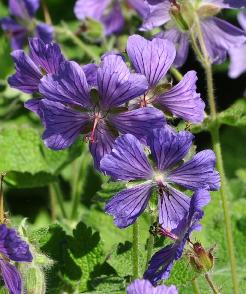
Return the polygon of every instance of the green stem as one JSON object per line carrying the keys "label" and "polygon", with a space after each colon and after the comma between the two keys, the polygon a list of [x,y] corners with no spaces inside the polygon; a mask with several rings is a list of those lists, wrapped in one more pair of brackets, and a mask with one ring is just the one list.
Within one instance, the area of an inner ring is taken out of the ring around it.
{"label": "green stem", "polygon": [[51,217],[52,221],[55,221],[57,217],[56,202],[56,198],[54,190],[52,185],[49,185],[49,189],[50,201]]}
{"label": "green stem", "polygon": [[71,219],[76,219],[78,215],[78,210],[80,203],[81,196],[84,184],[85,178],[85,174],[87,165],[87,161],[85,160],[88,153],[85,149],[79,159],[75,162],[74,161],[74,165],[73,174],[75,174],[74,180],[72,182],[72,202]]}
{"label": "green stem", "polygon": [[183,79],[183,75],[179,72],[179,70],[173,67],[170,68],[171,73],[175,78],[178,82],[182,80]]}
{"label": "green stem", "polygon": [[205,275],[205,278],[207,282],[212,290],[214,294],[219,294],[220,292],[216,286],[213,282],[209,274],[207,272]]}
{"label": "green stem", "polygon": [[221,185],[220,192],[223,210],[225,226],[227,245],[231,269],[232,281],[234,292],[235,294],[239,294],[239,289],[237,275],[237,271],[236,260],[234,250],[233,238],[231,221],[231,217],[228,203],[227,194],[228,191],[227,186],[225,173],[221,148],[219,132],[219,125],[216,121],[217,117],[216,104],[213,80],[212,67],[206,48],[200,24],[199,19],[196,19],[196,27],[197,37],[199,41],[202,53],[204,58],[202,64],[204,68],[206,74],[207,84],[207,91],[208,99],[210,110],[211,117],[214,121],[214,125],[210,131],[212,139],[213,147],[216,156],[217,162],[217,168],[220,174],[221,180]]}
{"label": "green stem", "polygon": [[192,280],[192,285],[194,294],[200,294],[199,285],[198,287],[197,279],[196,278]]}
{"label": "green stem", "polygon": [[[148,268],[149,262],[151,258],[153,249],[154,247],[154,235],[150,233],[147,244],[147,249],[146,264],[146,268]],[[152,226],[155,220],[154,216],[152,214],[150,221],[150,226]]]}
{"label": "green stem", "polygon": [[87,45],[70,30],[68,26],[64,23],[62,23],[62,27],[55,27],[55,32],[58,34],[64,34],[72,40],[74,44],[75,44],[83,50],[87,55],[88,56],[95,61],[99,61],[99,56],[92,51],[94,50],[90,50]]}
{"label": "green stem", "polygon": [[45,21],[46,24],[51,25],[52,25],[52,22],[48,7],[45,0],[42,0],[41,2],[43,10],[44,17]]}
{"label": "green stem", "polygon": [[0,174],[0,223],[4,223],[5,218],[4,207],[4,201],[3,186],[3,181],[5,174],[1,173]]}
{"label": "green stem", "polygon": [[59,183],[55,182],[51,184],[53,189],[54,189],[55,194],[57,202],[60,208],[61,212],[63,218],[67,218],[67,216],[64,205],[63,200],[63,196]]}
{"label": "green stem", "polygon": [[133,239],[132,246],[132,269],[133,279],[137,279],[139,276],[139,259],[138,255],[139,249],[139,238],[138,234],[139,234],[138,222],[136,221],[133,225],[133,229],[132,234],[133,232],[132,241]]}

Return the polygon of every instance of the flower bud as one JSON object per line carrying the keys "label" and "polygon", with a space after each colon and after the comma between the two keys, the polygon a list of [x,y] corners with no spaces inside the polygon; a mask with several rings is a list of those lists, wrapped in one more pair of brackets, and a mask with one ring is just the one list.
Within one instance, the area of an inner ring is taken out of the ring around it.
{"label": "flower bud", "polygon": [[199,272],[206,272],[210,271],[213,267],[214,263],[214,257],[212,253],[212,249],[208,250],[204,249],[202,245],[198,242],[197,242],[193,244],[193,249],[189,256],[190,258],[190,262],[194,269]]}
{"label": "flower bud", "polygon": [[197,15],[198,14],[200,18],[204,18],[216,15],[220,12],[220,8],[214,5],[210,4],[204,4],[206,5],[201,5],[197,11]]}
{"label": "flower bud", "polygon": [[46,292],[46,287],[45,276],[43,272],[38,266],[32,265],[29,268],[28,266],[27,272],[25,278],[26,278],[26,282],[25,284],[27,291],[27,293],[38,294],[45,294]]}
{"label": "flower bud", "polygon": [[172,18],[181,31],[185,31],[189,30],[189,28],[188,23],[187,23],[182,15],[182,11],[180,10],[181,9],[175,6],[172,6],[170,10],[170,13]]}

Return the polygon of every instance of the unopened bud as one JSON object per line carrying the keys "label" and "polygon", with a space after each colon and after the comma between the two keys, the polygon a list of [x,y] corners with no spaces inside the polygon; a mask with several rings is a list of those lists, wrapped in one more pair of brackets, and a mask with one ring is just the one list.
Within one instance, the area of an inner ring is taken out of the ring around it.
{"label": "unopened bud", "polygon": [[189,258],[190,256],[190,262],[194,269],[199,272],[207,272],[211,270],[213,268],[214,264],[214,257],[212,253],[212,249],[208,250],[204,249],[202,245],[198,242],[193,244],[193,249],[190,253]]}
{"label": "unopened bud", "polygon": [[198,14],[200,18],[205,18],[207,17],[216,15],[220,12],[220,8],[214,5],[210,4],[203,4],[205,5],[201,5],[197,11],[197,15]]}
{"label": "unopened bud", "polygon": [[27,289],[27,293],[38,294],[45,294],[46,292],[46,287],[45,276],[42,270],[37,266],[33,266],[31,265],[28,269],[26,275],[26,281],[25,285]]}
{"label": "unopened bud", "polygon": [[182,15],[182,14],[181,10],[177,7],[176,6],[172,6],[170,10],[170,15],[171,13],[172,18],[181,31],[185,31],[189,30],[189,28],[188,23],[187,23]]}

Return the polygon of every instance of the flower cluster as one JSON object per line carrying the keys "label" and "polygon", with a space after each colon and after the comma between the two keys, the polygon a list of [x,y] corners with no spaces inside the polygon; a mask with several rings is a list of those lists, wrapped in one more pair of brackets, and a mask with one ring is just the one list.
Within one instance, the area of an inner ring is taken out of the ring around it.
{"label": "flower cluster", "polygon": [[[93,63],[82,66],[75,62],[67,60],[56,43],[45,43],[39,38],[29,39],[30,53],[26,54],[23,50],[15,50],[12,54],[15,63],[16,73],[9,78],[9,85],[34,97],[25,103],[25,107],[37,114],[43,123],[45,130],[42,137],[46,146],[54,150],[69,148],[81,134],[89,143],[89,148],[94,160],[94,167],[115,181],[122,181],[126,183],[126,187],[109,200],[105,207],[105,212],[113,216],[116,226],[122,229],[133,224],[141,214],[152,206],[152,211],[158,219],[157,233],[172,239],[173,243],[154,254],[144,275],[144,280],[137,280],[128,287],[128,293],[178,293],[175,287],[159,286],[155,288],[159,281],[167,279],[174,262],[181,257],[187,242],[193,245],[192,260],[201,267],[197,253],[198,243],[193,244],[190,239],[191,232],[202,228],[199,222],[203,215],[203,208],[210,200],[210,191],[218,190],[220,186],[220,177],[215,168],[215,154],[209,149],[191,155],[191,149],[194,136],[186,130],[178,132],[168,123],[174,119],[194,123],[201,123],[204,119],[205,104],[196,90],[196,71],[190,71],[174,86],[168,72],[172,66],[180,62],[180,52],[187,55],[187,49],[181,48],[176,49],[172,38],[167,38],[160,35],[150,41],[139,35],[133,35],[128,38],[125,55],[112,52],[108,52],[102,56],[99,64]],[[76,15],[81,19],[91,17],[103,23],[107,34],[118,31],[124,22],[118,1],[107,0],[99,4],[94,1],[77,1],[75,8]],[[176,21],[180,20],[181,5],[175,2],[163,1],[144,1],[139,12],[144,18],[143,28],[150,28],[168,21],[175,8]],[[211,40],[205,44],[212,60],[222,59],[228,48],[222,47],[216,51],[208,49]],[[221,21],[205,17],[201,25],[204,36],[207,27],[214,23],[218,25]],[[161,13],[161,22],[156,17],[157,6],[163,13],[165,8],[166,18]],[[202,13],[206,12],[207,6],[201,2],[197,9]],[[182,31],[183,43],[187,47],[186,32]],[[105,9],[112,4],[112,11],[105,15]],[[244,40],[240,32],[233,35]],[[193,191],[193,196],[188,196],[187,190]]]}
{"label": "flower cluster", "polygon": [[[166,30],[156,35],[160,38],[168,39],[176,45],[177,51],[177,55],[174,63],[177,68],[183,65],[187,59],[189,46],[189,39],[198,39],[199,35],[198,31],[201,30],[204,40],[207,52],[212,63],[220,63],[224,61],[229,51],[233,48],[241,46],[242,44],[246,42],[246,35],[242,30],[222,19],[215,16],[223,9],[229,9],[245,7],[246,3],[245,0],[207,0],[197,1],[193,0],[187,1],[155,0],[147,0],[149,4],[148,12],[144,15],[143,19],[142,30],[150,30],[155,27],[165,25]],[[200,28],[199,29],[196,25],[197,20]]]}
{"label": "flower cluster", "polygon": [[135,74],[129,69],[123,56],[115,53],[110,53],[103,55],[100,64],[89,64],[82,67],[75,62],[65,60],[57,44],[44,44],[40,39],[36,38],[29,40],[30,54],[26,55],[23,51],[14,51],[12,55],[16,66],[16,73],[9,78],[9,84],[13,87],[27,93],[32,94],[36,97],[26,102],[26,107],[39,115],[46,129],[43,135],[44,142],[50,148],[58,150],[70,147],[81,133],[90,143],[90,150],[93,156],[96,168],[100,169],[100,161],[104,155],[110,153],[115,140],[120,134],[131,134],[142,141],[146,141],[147,136],[155,129],[163,128],[166,123],[165,113],[196,123],[202,122],[204,118],[204,103],[196,91],[196,74],[193,70],[186,74],[181,82],[174,86],[164,79],[175,58],[175,48],[169,41],[156,38],[150,42],[137,34],[128,38],[127,49],[128,56],[135,70]]}
{"label": "flower cluster", "polygon": [[9,6],[10,16],[0,19],[0,24],[2,28],[7,34],[11,40],[11,45],[14,50],[23,48],[23,47],[29,35],[34,35],[42,39],[46,43],[51,42],[53,37],[53,28],[46,24],[41,22],[37,22],[34,18],[37,11],[40,5],[40,0],[9,0]]}
{"label": "flower cluster", "polygon": [[12,262],[18,263],[21,262],[32,262],[32,255],[30,251],[27,243],[18,236],[17,232],[13,229],[8,228],[5,224],[0,224],[0,253],[1,255],[0,260],[0,264],[1,274],[4,282],[10,294],[19,294],[23,293],[22,279],[20,274],[16,267]]}

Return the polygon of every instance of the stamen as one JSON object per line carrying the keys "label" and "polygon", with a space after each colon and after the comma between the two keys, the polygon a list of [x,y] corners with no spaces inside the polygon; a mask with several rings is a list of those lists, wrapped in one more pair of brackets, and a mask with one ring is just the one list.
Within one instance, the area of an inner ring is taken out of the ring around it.
{"label": "stamen", "polygon": [[100,113],[96,113],[94,121],[93,128],[91,134],[88,139],[90,143],[91,142],[94,143],[95,141],[95,131],[98,123],[100,119]]}

